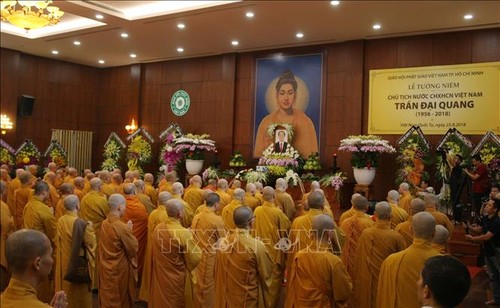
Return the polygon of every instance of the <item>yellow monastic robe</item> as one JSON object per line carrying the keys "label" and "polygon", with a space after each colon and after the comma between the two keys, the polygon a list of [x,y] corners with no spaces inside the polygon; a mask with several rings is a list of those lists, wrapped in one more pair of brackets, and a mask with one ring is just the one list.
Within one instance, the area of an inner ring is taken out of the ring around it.
{"label": "yellow monastic robe", "polygon": [[73,185],[74,187],[74,179],[76,178],[70,175],[67,175],[64,179],[64,183],[69,183]]}
{"label": "yellow monastic robe", "polygon": [[194,217],[194,213],[189,205],[183,200],[181,195],[174,195],[173,193],[172,197],[179,200],[182,204],[183,205],[184,213],[182,220],[182,224],[185,228],[189,228],[191,225],[192,221]]}
{"label": "yellow monastic robe", "polygon": [[287,291],[285,306],[286,308],[299,307],[343,307],[345,303],[352,293],[352,283],[351,278],[347,272],[340,258],[332,253],[328,244],[319,244],[314,240],[309,247],[298,252],[293,260]]}
{"label": "yellow monastic robe", "polygon": [[31,199],[33,196],[34,190],[28,185],[22,185],[21,188],[17,189],[14,194],[14,202],[15,206],[13,215],[15,220],[15,229],[18,230],[23,228],[23,212],[26,205]]}
{"label": "yellow monastic robe", "polygon": [[158,204],[158,194],[156,190],[150,183],[146,182],[145,183],[145,191],[144,193],[149,196],[155,208],[156,208],[157,204]]}
{"label": "yellow monastic robe", "polygon": [[[40,200],[38,196],[33,196],[24,209],[23,215],[24,223],[24,228],[33,229],[43,233],[50,239],[53,250],[53,256],[54,262],[58,262],[55,257],[55,252],[57,248],[57,236],[58,238],[56,221],[54,216],[47,205]],[[37,296],[42,301],[48,303],[52,300],[53,294],[53,286],[48,278],[37,286]]]}
{"label": "yellow monastic robe", "polygon": [[53,307],[38,300],[35,288],[29,284],[21,281],[15,278],[11,278],[9,284],[4,293],[0,295],[0,307],[5,308],[46,308],[50,308]]}
{"label": "yellow monastic robe", "polygon": [[444,245],[437,244],[435,243],[431,243],[431,247],[439,253],[442,254],[447,254],[447,247]]}
{"label": "yellow monastic robe", "polygon": [[340,225],[348,218],[352,217],[356,212],[357,211],[353,208],[355,207],[351,207],[350,209],[346,211],[340,216],[339,221],[339,225]]}
{"label": "yellow monastic robe", "polygon": [[202,256],[200,262],[196,268],[195,273],[197,281],[194,294],[194,307],[205,307],[210,308],[215,306],[215,263],[216,255],[215,246],[225,234],[224,224],[222,218],[214,213],[211,209],[207,208],[194,217],[191,228],[194,234],[195,239],[202,251]]}
{"label": "yellow monastic robe", "polygon": [[391,229],[395,229],[397,225],[409,219],[409,216],[407,212],[396,204],[392,203],[388,203],[391,207]]}
{"label": "yellow monastic robe", "polygon": [[57,204],[59,200],[59,195],[56,188],[51,183],[47,183],[49,187],[49,197],[47,200],[47,205],[55,210]]}
{"label": "yellow monastic robe", "polygon": [[342,248],[341,258],[344,263],[346,267],[347,272],[353,277],[355,272],[355,259],[357,244],[359,238],[364,230],[373,226],[374,222],[369,218],[367,218],[365,213],[358,211],[354,215],[344,221],[339,227],[345,232],[346,240]]}
{"label": "yellow monastic robe", "polygon": [[265,201],[265,199],[264,201],[263,196],[261,192],[257,191],[255,193],[255,197],[259,199],[262,205],[264,203]]}
{"label": "yellow monastic robe", "polygon": [[417,308],[421,307],[417,294],[416,282],[419,280],[420,273],[426,260],[432,257],[440,254],[432,248],[430,242],[417,238],[409,248],[400,252],[390,255],[382,264],[379,277],[377,300],[377,307],[386,308],[398,307],[411,308]]}
{"label": "yellow monastic robe", "polygon": [[56,178],[54,180],[54,184],[53,184],[56,189],[59,190],[61,185],[65,182],[63,180],[60,176],[56,176]]}
{"label": "yellow monastic robe", "polygon": [[407,247],[409,247],[413,242],[413,234],[411,225],[412,223],[412,217],[414,216],[410,216],[408,220],[396,226],[395,231],[402,235]]}
{"label": "yellow monastic robe", "polygon": [[172,184],[171,182],[164,181],[162,180],[159,184],[158,189],[158,193],[163,192],[161,191],[166,191],[172,193],[173,193]]}
{"label": "yellow monastic robe", "polygon": [[272,280],[273,262],[269,253],[264,244],[251,236],[248,230],[238,228],[230,232],[228,236],[222,239],[221,244],[216,253],[215,275],[215,307],[247,307],[252,308],[256,307],[260,308],[271,307],[269,293]]}
{"label": "yellow monastic robe", "polygon": [[106,219],[109,212],[109,208],[106,199],[97,192],[92,189],[82,200],[80,206],[79,216],[83,219],[92,222],[96,237],[97,241],[99,241],[99,235],[100,231],[101,223]]}
{"label": "yellow monastic robe", "polygon": [[238,200],[234,199],[227,205],[226,205],[222,211],[222,219],[227,230],[232,230],[236,228],[234,221],[233,214],[235,210],[244,205]]}
{"label": "yellow monastic robe", "polygon": [[188,204],[190,208],[192,213],[195,213],[198,207],[204,203],[204,191],[196,186],[194,186],[184,192],[183,200]]}
{"label": "yellow monastic robe", "polygon": [[274,202],[278,208],[279,208],[283,211],[290,221],[292,221],[295,216],[296,208],[295,209],[295,204],[292,197],[291,197],[288,193],[277,190],[275,192],[275,198]]}
{"label": "yellow monastic robe", "polygon": [[10,212],[8,205],[4,202],[0,200],[0,265],[6,269],[7,265],[5,254],[5,242],[8,236],[13,228],[13,219]]}
{"label": "yellow monastic robe", "polygon": [[88,193],[91,189],[90,185],[90,181],[86,178],[84,180],[84,187],[82,191],[83,191],[84,195]]}
{"label": "yellow monastic robe", "polygon": [[[68,267],[71,256],[72,250],[73,231],[75,220],[79,218],[75,212],[68,212],[60,218],[57,223],[58,239],[56,255],[55,274],[55,292],[62,290],[66,293],[69,308],[75,307],[76,308],[85,307],[92,308],[92,293],[87,283],[74,283],[64,280],[64,277],[67,272]],[[89,270],[92,274],[91,278],[94,279],[93,275],[95,267],[95,253],[97,244],[94,232],[92,227],[87,224],[83,237],[83,241],[85,248],[85,255],[89,263]],[[82,250],[80,255],[84,255]]]}
{"label": "yellow monastic robe", "polygon": [[218,190],[214,192],[219,195],[220,199],[219,210],[217,214],[219,214],[220,215],[224,207],[231,202],[232,199],[230,195],[227,193],[219,189]]}
{"label": "yellow monastic robe", "polygon": [[54,215],[56,219],[56,221],[66,213],[66,211],[64,205],[64,198],[69,195],[62,195],[59,199],[54,210]]}
{"label": "yellow monastic robe", "polygon": [[81,190],[75,187],[74,190],[74,194],[78,197],[81,202],[82,200],[85,195],[83,191],[84,190]]}
{"label": "yellow monastic robe", "polygon": [[398,233],[391,229],[389,221],[378,220],[373,227],[364,230],[358,240],[356,254],[356,267],[355,274],[352,278],[354,283],[354,290],[352,300],[352,307],[376,308],[376,299],[377,295],[378,279],[382,262],[391,254],[404,250],[407,246],[402,236]]}
{"label": "yellow monastic robe", "polygon": [[138,243],[128,225],[122,221],[115,213],[110,213],[101,226],[100,238],[98,244],[98,253],[99,257],[98,268],[99,289],[98,298],[100,308],[110,308],[115,307],[126,308],[130,308],[134,305],[137,280],[137,259]]}
{"label": "yellow monastic robe", "polygon": [[206,210],[207,208],[208,210],[208,208],[205,203],[201,205],[197,208],[197,209],[195,213],[195,216],[200,213]]}
{"label": "yellow monastic robe", "polygon": [[157,225],[165,221],[168,217],[165,206],[158,204],[158,207],[152,211],[148,218],[148,231],[146,247],[141,284],[139,292],[139,299],[148,302],[149,300],[149,294],[151,289],[152,271],[153,260],[152,257],[153,233]]}
{"label": "yellow monastic robe", "polygon": [[246,191],[244,203],[248,206],[253,210],[255,210],[259,205],[260,207],[261,203],[260,199],[252,195],[251,193],[247,192]]}
{"label": "yellow monastic robe", "polygon": [[271,307],[275,307],[277,304],[279,299],[281,287],[283,280],[286,263],[285,255],[287,235],[291,225],[289,220],[285,214],[273,203],[266,201],[254,211],[255,221],[253,232],[254,236],[263,240],[274,263],[272,277],[272,282],[269,291],[269,298]]}
{"label": "yellow monastic robe", "polygon": [[113,194],[117,193],[117,192],[113,187],[112,185],[107,183],[103,183],[102,187],[101,188],[102,194],[103,192],[106,196],[106,198],[108,198]]}
{"label": "yellow monastic robe", "polygon": [[399,201],[399,206],[403,209],[408,213],[410,213],[411,205],[411,201],[413,198],[413,197],[410,192],[407,192],[403,193]]}
{"label": "yellow monastic robe", "polygon": [[16,177],[11,181],[7,184],[8,189],[7,196],[7,204],[12,215],[16,214],[15,213],[15,199],[14,195],[16,190],[20,188],[21,188],[21,184],[20,179]]}
{"label": "yellow monastic robe", "polygon": [[[184,228],[178,220],[168,217],[165,221],[159,224],[156,228],[153,234],[153,257],[152,280],[149,303],[150,307],[193,307],[193,284],[191,273],[196,267],[200,261],[202,253],[200,248],[196,244],[192,234],[188,229]],[[158,292],[166,287],[168,285],[168,292]]]}
{"label": "yellow monastic robe", "polygon": [[147,241],[148,240],[147,236],[148,232],[147,228],[148,224],[148,215],[145,206],[141,203],[136,195],[125,195],[126,203],[126,212],[122,217],[122,221],[125,222],[132,221],[133,225],[132,232],[138,242],[137,262],[139,279],[141,278],[145,252]]}
{"label": "yellow monastic robe", "polygon": [[137,194],[137,198],[138,197],[140,202],[144,205],[148,214],[149,214],[156,208],[156,204],[153,204],[149,196],[145,194]]}
{"label": "yellow monastic robe", "polygon": [[434,208],[427,208],[426,211],[433,215],[436,221],[436,225],[441,225],[445,227],[449,232],[450,236],[453,234],[454,227],[447,215],[443,213],[438,211]]}

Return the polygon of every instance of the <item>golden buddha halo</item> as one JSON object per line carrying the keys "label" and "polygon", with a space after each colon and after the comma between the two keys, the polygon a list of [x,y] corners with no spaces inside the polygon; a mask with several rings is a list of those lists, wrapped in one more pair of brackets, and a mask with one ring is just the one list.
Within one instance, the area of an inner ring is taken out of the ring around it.
{"label": "golden buddha halo", "polygon": [[[296,75],[295,74],[295,79],[297,82],[296,100],[293,107],[304,112],[305,112],[308,106],[309,102],[309,90],[305,81]],[[279,77],[277,77],[271,81],[266,90],[265,99],[266,106],[268,113],[272,113],[278,110],[279,106],[278,105],[277,96],[276,85],[278,81]]]}

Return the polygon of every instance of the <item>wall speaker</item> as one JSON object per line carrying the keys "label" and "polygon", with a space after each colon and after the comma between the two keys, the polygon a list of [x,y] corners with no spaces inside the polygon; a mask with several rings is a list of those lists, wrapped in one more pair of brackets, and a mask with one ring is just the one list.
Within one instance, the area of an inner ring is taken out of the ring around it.
{"label": "wall speaker", "polygon": [[35,98],[31,96],[26,95],[22,95],[19,99],[17,111],[18,116],[30,116],[32,115],[33,107],[35,100]]}

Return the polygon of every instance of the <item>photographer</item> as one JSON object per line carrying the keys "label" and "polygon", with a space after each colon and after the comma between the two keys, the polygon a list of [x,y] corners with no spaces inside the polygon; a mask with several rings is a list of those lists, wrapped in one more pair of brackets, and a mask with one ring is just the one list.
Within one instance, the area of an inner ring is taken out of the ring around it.
{"label": "photographer", "polygon": [[482,160],[479,154],[477,154],[472,157],[472,163],[474,167],[472,172],[466,169],[464,171],[470,178],[473,181],[472,188],[474,204],[477,211],[481,211],[480,210],[482,203],[482,198],[487,197],[488,191],[488,173],[486,167],[482,162]]}

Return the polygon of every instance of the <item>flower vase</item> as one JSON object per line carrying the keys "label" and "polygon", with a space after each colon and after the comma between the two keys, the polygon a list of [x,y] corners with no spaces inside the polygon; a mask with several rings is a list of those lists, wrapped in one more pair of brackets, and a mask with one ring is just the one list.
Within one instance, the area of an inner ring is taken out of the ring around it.
{"label": "flower vase", "polygon": [[186,159],[186,169],[189,175],[195,175],[199,174],[202,170],[203,168],[204,160],[196,160]]}
{"label": "flower vase", "polygon": [[370,185],[373,181],[375,177],[376,173],[376,168],[354,168],[353,166],[353,171],[354,177],[357,183],[361,185],[366,185],[366,186]]}

